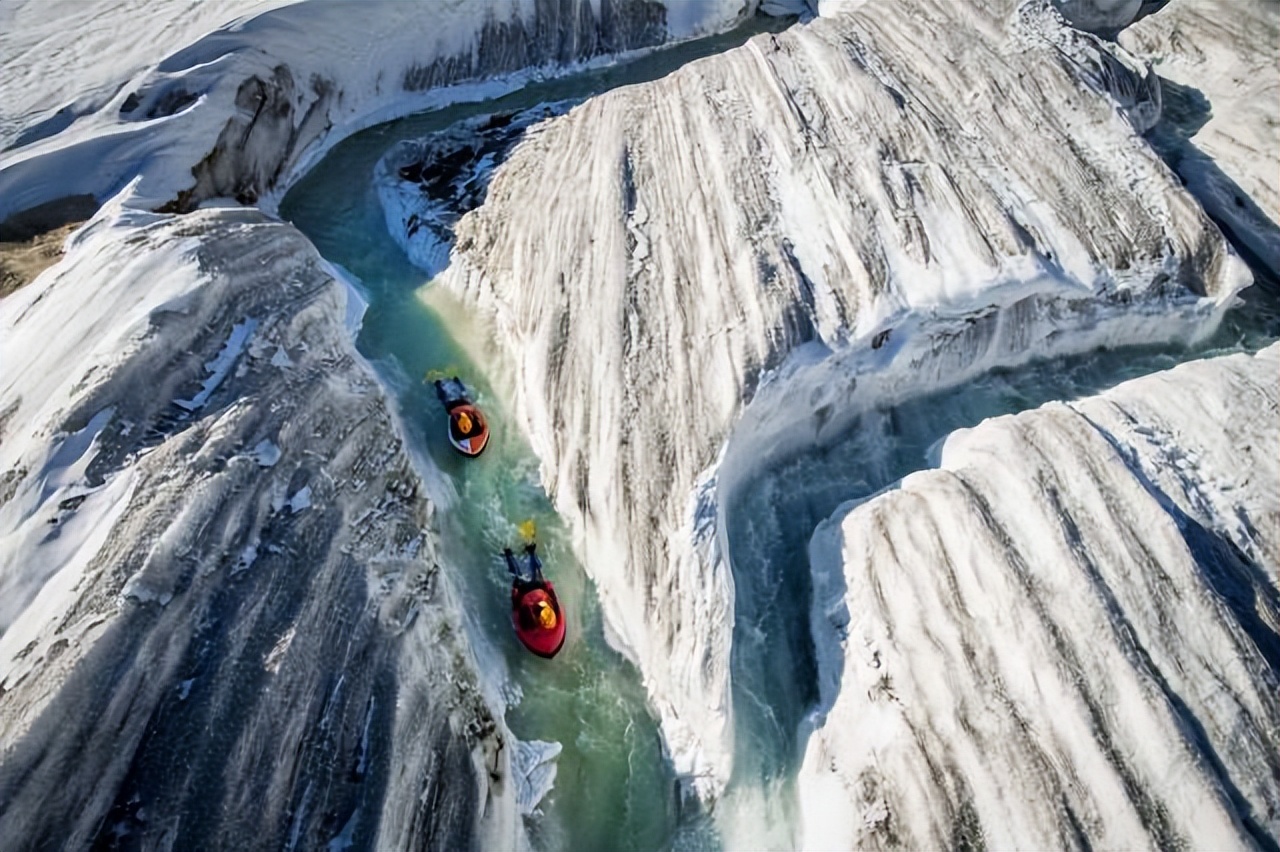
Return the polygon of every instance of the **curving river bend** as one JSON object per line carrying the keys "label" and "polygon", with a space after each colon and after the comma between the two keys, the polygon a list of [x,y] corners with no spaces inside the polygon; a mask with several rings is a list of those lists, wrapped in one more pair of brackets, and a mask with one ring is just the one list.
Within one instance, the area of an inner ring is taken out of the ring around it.
{"label": "curving river bend", "polygon": [[[483,371],[494,363],[487,340],[460,305],[430,288],[426,274],[412,266],[388,233],[372,179],[374,164],[393,144],[441,131],[476,116],[589,97],[620,85],[654,79],[697,57],[727,49],[776,22],[765,22],[718,37],[679,45],[632,62],[533,85],[497,100],[449,106],[368,129],[336,145],[286,196],[279,211],[309,237],[324,257],[358,277],[369,304],[357,344],[396,398],[409,446],[446,475],[437,491],[450,495],[439,515],[444,561],[469,620],[481,665],[507,686],[508,724],[519,739],[561,742],[555,786],[541,804],[542,816],[528,823],[538,849],[716,848],[723,845],[722,832],[780,849],[795,845],[794,778],[803,754],[807,715],[816,700],[816,674],[808,622],[810,587],[807,545],[813,530],[845,501],[867,496],[913,471],[929,467],[929,448],[952,430],[1056,400],[1081,397],[1185,360],[1231,351],[1256,351],[1280,336],[1275,282],[1262,278],[1210,342],[1198,349],[1137,349],[1104,351],[993,373],[961,387],[862,416],[834,445],[811,448],[761,474],[725,512],[737,596],[732,668],[736,750],[734,777],[714,820],[683,798],[647,706],[639,674],[608,646],[593,586],[573,557],[568,535],[538,483],[537,460],[504,414],[509,406]],[[518,646],[508,624],[506,575],[497,553],[517,540],[516,523],[535,519],[545,562],[568,610],[571,639],[555,661],[537,660]],[[424,377],[433,371],[461,374],[477,392],[494,425],[490,446],[479,462],[462,462],[441,439],[446,419]]]}

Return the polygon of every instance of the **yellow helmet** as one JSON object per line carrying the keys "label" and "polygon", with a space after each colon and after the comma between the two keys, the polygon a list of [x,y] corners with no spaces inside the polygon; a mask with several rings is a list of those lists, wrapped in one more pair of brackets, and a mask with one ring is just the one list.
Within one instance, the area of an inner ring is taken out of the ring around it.
{"label": "yellow helmet", "polygon": [[470,433],[472,428],[472,421],[469,415],[465,412],[459,412],[457,419],[457,424],[460,432],[465,435]]}
{"label": "yellow helmet", "polygon": [[555,627],[557,619],[554,611],[546,600],[538,601],[538,617],[540,625],[545,629],[551,629]]}

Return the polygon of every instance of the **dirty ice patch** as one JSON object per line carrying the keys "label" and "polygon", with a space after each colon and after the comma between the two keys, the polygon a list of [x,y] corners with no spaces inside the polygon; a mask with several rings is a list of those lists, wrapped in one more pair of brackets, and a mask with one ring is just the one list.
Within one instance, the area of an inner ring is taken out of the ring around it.
{"label": "dirty ice patch", "polygon": [[560,743],[534,740],[529,742],[519,741],[512,759],[512,771],[515,779],[517,805],[521,814],[528,816],[533,814],[541,801],[553,787],[557,770],[556,761],[563,748]]}
{"label": "dirty ice patch", "polygon": [[211,361],[205,363],[205,368],[210,374],[203,382],[201,390],[190,400],[174,400],[174,404],[188,411],[195,411],[204,406],[212,394],[227,376],[257,327],[258,321],[250,318],[234,326],[230,335],[219,354]]}
{"label": "dirty ice patch", "polygon": [[331,261],[322,260],[321,265],[334,279],[342,284],[345,296],[344,309],[344,325],[352,340],[356,339],[362,327],[363,317],[369,306],[369,302],[361,279],[341,265]]}
{"label": "dirty ice patch", "polygon": [[258,465],[265,468],[269,468],[275,465],[280,459],[282,454],[281,450],[275,443],[267,438],[255,445],[251,455]]}

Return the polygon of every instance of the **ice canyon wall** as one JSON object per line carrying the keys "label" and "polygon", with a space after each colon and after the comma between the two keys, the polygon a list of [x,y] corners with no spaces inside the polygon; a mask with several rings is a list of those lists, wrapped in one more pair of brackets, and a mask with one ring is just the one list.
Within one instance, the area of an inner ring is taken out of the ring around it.
{"label": "ice canyon wall", "polygon": [[557,506],[581,534],[581,557],[596,580],[616,641],[638,661],[680,770],[708,797],[722,789],[730,770],[728,652],[733,622],[733,579],[717,537],[717,516],[738,477],[781,452],[837,432],[859,408],[963,380],[993,366],[1105,344],[1189,340],[1208,332],[1249,275],[1201,210],[1140,136],[1158,116],[1158,88],[1143,64],[1118,47],[1071,28],[1047,5],[937,3],[836,5],[834,14],[687,66],[660,81],[612,91],[530,129],[492,176],[483,205],[458,222],[452,264],[440,278],[489,319],[515,373],[511,388]]}

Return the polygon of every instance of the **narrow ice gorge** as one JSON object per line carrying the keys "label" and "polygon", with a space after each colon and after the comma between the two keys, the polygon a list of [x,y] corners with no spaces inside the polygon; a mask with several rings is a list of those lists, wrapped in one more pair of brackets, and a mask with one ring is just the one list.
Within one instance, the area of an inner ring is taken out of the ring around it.
{"label": "narrow ice gorge", "polygon": [[515,743],[501,718],[503,701],[481,677],[438,560],[432,501],[384,393],[350,339],[361,310],[302,235],[249,207],[169,215],[230,198],[271,212],[284,192],[336,141],[377,121],[463,99],[482,99],[625,52],[727,28],[755,11],[755,3],[552,2],[432,4],[342,2],[307,4],[251,0],[211,6],[103,4],[88,18],[73,4],[9,3],[0,30],[0,221],[39,224],[68,201],[107,206],[69,244],[62,262],[0,305],[0,542],[0,835],[32,846],[140,839],[177,846],[431,848],[525,846],[520,820],[549,788],[555,745]]}
{"label": "narrow ice gorge", "polygon": [[[663,79],[609,92],[531,128],[493,172],[483,205],[459,220],[449,268],[438,279],[487,316],[513,372],[509,387],[558,508],[578,532],[581,558],[596,580],[614,638],[639,664],[678,770],[706,798],[721,793],[732,771],[729,661],[735,594],[722,517],[737,482],[792,449],[838,433],[860,410],[959,382],[991,368],[1102,345],[1190,341],[1208,335],[1250,275],[1214,226],[1139,134],[1158,117],[1158,84],[1143,64],[1119,47],[1074,29],[1042,4],[873,3],[836,5],[831,15],[689,65]],[[408,205],[399,210],[399,238],[412,244]]]}
{"label": "narrow ice gorge", "polygon": [[1240,354],[1192,363],[1123,384],[1101,395],[995,419],[947,437],[938,469],[917,472],[865,502],[841,510],[814,535],[809,553],[815,576],[812,628],[819,661],[823,723],[810,738],[799,782],[806,848],[904,849],[962,847],[977,841],[998,848],[1275,848],[1280,831],[1280,574],[1280,344],[1253,355]]}
{"label": "narrow ice gorge", "polygon": [[429,848],[512,843],[518,823],[506,728],[484,695],[437,560],[432,504],[403,446],[382,391],[354,349],[350,328],[362,307],[297,231],[254,210],[218,209],[181,217],[129,210],[116,199],[73,237],[64,261],[0,305],[0,363],[4,363],[0,506],[0,803],[0,835],[30,847],[78,848],[129,835],[182,847],[320,848],[344,831],[372,847]]}
{"label": "narrow ice gorge", "polygon": [[[327,848],[556,848],[573,842],[529,816],[553,787],[587,802],[582,780],[556,778],[561,744],[516,742],[511,697],[466,609],[442,532],[454,486],[416,446],[386,376],[353,343],[363,307],[346,271],[322,260],[306,235],[276,219],[284,195],[344,139],[409,112],[494,98],[536,81],[734,25],[757,11],[821,15],[653,81],[479,119],[393,149],[373,176],[391,237],[494,333],[496,351],[473,353],[526,435],[603,606],[611,641],[636,661],[683,789],[658,773],[686,828],[713,846],[1169,845],[1276,848],[1280,557],[1278,348],[1191,365],[949,436],[937,464],[834,516],[812,541],[818,709],[802,726],[782,784],[735,803],[743,730],[734,663],[743,603],[744,496],[798,454],[840,451],[853,429],[928,394],[1040,358],[1136,344],[1175,349],[1210,337],[1251,277],[1221,227],[1265,280],[1280,266],[1275,176],[1278,6],[1257,0],[1075,0],[822,0],[449,0],[420,4],[243,0],[220,4],[101,4],[91,20],[35,0],[10,0],[0,16],[0,222],[77,197],[104,208],[69,241],[61,263],[0,304],[0,836],[39,845]],[[455,155],[473,142],[474,160],[443,198],[410,159]],[[687,791],[719,804],[712,836]],[[646,819],[629,792],[618,808]]]}

